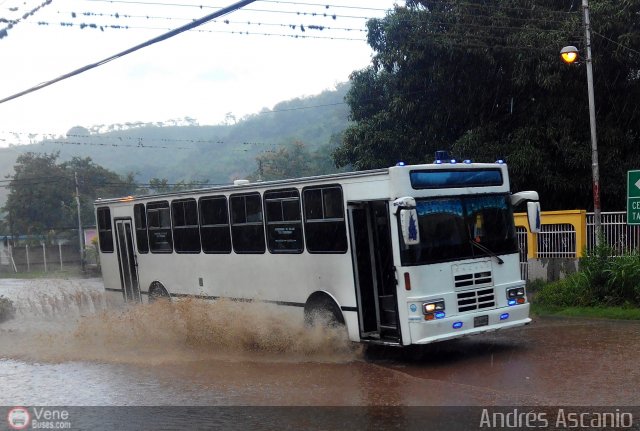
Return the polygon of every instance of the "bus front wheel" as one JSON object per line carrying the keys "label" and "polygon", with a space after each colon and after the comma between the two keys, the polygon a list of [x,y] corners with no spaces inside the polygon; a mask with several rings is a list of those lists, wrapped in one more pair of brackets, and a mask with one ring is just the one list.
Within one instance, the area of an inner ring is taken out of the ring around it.
{"label": "bus front wheel", "polygon": [[320,293],[313,293],[304,306],[304,317],[306,326],[311,327],[319,324],[330,327],[335,327],[344,326],[345,324],[344,318],[340,309],[334,300],[326,294]]}

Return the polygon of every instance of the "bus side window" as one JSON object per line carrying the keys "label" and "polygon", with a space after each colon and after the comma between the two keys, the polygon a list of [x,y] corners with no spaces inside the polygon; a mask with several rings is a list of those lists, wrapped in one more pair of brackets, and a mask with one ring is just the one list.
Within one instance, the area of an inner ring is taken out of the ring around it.
{"label": "bus side window", "polygon": [[150,251],[153,253],[171,253],[173,250],[173,242],[171,228],[171,221],[169,204],[166,200],[159,202],[151,202],[147,204],[147,217]]}
{"label": "bus side window", "polygon": [[300,198],[298,190],[294,189],[287,189],[285,190],[274,190],[266,191],[264,195],[266,220],[267,240],[268,249],[272,253],[302,253],[304,248],[302,230],[300,202]]}
{"label": "bus side window", "polygon": [[231,228],[233,243],[233,248],[236,253],[264,253],[266,248],[263,222],[261,198],[259,193],[249,193],[251,194],[233,195],[230,196]]}
{"label": "bus side window", "polygon": [[202,249],[205,253],[230,253],[232,248],[227,204],[227,200],[225,196],[217,197],[204,197],[199,200],[200,230]]}
{"label": "bus side window", "polygon": [[347,241],[342,190],[339,186],[306,187],[303,191],[303,199],[305,220],[304,222],[305,238],[307,249],[310,253],[345,253],[347,249]]}
{"label": "bus side window", "polygon": [[112,253],[114,250],[114,244],[113,239],[111,218],[110,213],[110,209],[107,207],[101,207],[97,209],[98,234],[100,249],[101,252],[106,253]]}
{"label": "bus side window", "polygon": [[171,209],[173,232],[174,248],[177,253],[200,253],[201,249],[198,216],[197,204],[195,199],[191,198],[171,201]]}
{"label": "bus side window", "polygon": [[134,207],[134,218],[136,237],[137,248],[139,253],[143,254],[148,253],[149,249],[148,239],[147,224],[145,208],[144,204],[135,204]]}

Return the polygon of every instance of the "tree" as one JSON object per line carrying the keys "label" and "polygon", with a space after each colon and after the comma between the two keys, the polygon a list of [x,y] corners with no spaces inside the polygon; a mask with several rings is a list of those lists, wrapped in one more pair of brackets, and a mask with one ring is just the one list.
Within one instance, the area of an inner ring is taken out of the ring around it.
{"label": "tree", "polygon": [[93,201],[99,197],[124,196],[135,192],[135,185],[132,174],[122,177],[93,163],[90,158],[75,158],[63,163],[58,163],[59,153],[46,154],[26,153],[18,156],[14,169],[14,175],[9,184],[9,194],[3,210],[8,220],[11,232],[15,234],[43,235],[52,230],[73,228],[77,227],[77,208],[75,196],[75,179],[77,174],[81,206],[81,215],[84,225],[96,224],[93,212]]}
{"label": "tree", "polygon": [[334,167],[330,165],[327,155],[331,152],[326,148],[321,147],[318,151],[311,152],[301,141],[296,141],[288,145],[284,145],[273,151],[263,152],[256,157],[256,161],[258,168],[252,175],[253,178],[264,180],[273,180],[308,176],[332,173],[336,171]]}
{"label": "tree", "polygon": [[[586,80],[584,67],[568,67],[559,61],[559,49],[566,44],[580,45],[582,31],[580,10],[573,7],[577,2],[542,0],[533,3],[527,0],[473,0],[464,2],[407,0],[406,7],[398,7],[386,17],[368,22],[368,41],[375,53],[371,66],[352,74],[353,85],[346,97],[354,124],[345,131],[343,143],[333,154],[337,166],[352,165],[356,170],[392,166],[398,161],[417,163],[431,162],[437,149],[449,149],[455,156],[480,161],[508,160],[513,188],[539,190],[545,208],[591,208],[591,156]],[[640,54],[625,47],[636,46],[640,38],[639,1],[592,0],[593,43],[598,131],[601,150],[602,201],[605,208],[618,209],[624,206],[625,171],[640,166],[640,152],[634,150],[640,139],[640,110],[635,108],[640,92]]]}

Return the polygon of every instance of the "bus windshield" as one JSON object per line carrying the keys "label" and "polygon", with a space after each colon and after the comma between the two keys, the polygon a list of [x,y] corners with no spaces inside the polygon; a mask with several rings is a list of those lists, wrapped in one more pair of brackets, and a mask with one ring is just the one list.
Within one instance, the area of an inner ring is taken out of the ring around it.
{"label": "bus windshield", "polygon": [[[406,246],[401,237],[401,257],[403,265],[415,265],[490,256],[492,251],[495,255],[518,252],[518,245],[515,233],[512,208],[508,194],[465,196],[438,198],[416,199],[420,237],[420,244]],[[473,242],[481,246],[475,247]]]}

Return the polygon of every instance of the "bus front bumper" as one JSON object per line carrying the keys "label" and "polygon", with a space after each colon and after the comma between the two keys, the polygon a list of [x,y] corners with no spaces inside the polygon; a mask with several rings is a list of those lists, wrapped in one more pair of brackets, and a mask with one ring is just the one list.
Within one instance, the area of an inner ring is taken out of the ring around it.
{"label": "bus front bumper", "polygon": [[[530,303],[525,304],[460,315],[429,321],[409,321],[411,344],[424,344],[452,339],[481,333],[522,326],[530,323],[529,313]],[[485,315],[488,323],[482,326],[475,326],[483,323]]]}

